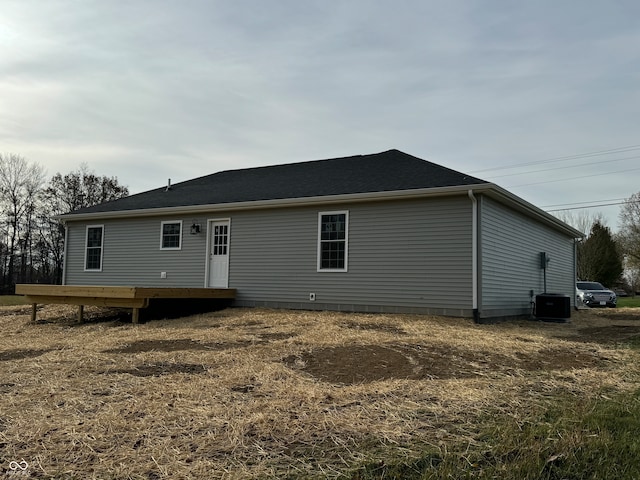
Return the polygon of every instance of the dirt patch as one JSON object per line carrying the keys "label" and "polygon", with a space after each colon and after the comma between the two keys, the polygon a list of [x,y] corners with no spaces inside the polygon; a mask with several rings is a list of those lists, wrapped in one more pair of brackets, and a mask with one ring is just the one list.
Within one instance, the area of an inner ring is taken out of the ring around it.
{"label": "dirt patch", "polygon": [[380,323],[368,323],[346,322],[340,323],[340,327],[349,329],[362,330],[368,330],[399,335],[405,335],[408,333],[406,331],[398,327],[392,325]]}
{"label": "dirt patch", "polygon": [[0,385],[0,394],[3,393],[8,393],[11,391],[12,391],[16,384],[14,383],[3,383],[1,384]]}
{"label": "dirt patch", "polygon": [[154,351],[158,352],[193,351],[220,351],[246,347],[252,345],[268,343],[272,341],[286,339],[296,335],[292,333],[266,333],[257,335],[259,340],[240,340],[229,342],[205,342],[195,341],[191,339],[160,340],[141,340],[110,349],[103,350],[103,353],[117,353],[121,354],[149,352]]}
{"label": "dirt patch", "polygon": [[205,366],[199,364],[177,363],[159,362],[157,363],[152,363],[142,364],[130,369],[122,369],[103,371],[98,373],[105,374],[128,374],[139,377],[158,377],[164,375],[179,373],[186,374],[204,374],[207,370]]}
{"label": "dirt patch", "polygon": [[333,383],[350,384],[363,383],[391,379],[430,379],[469,378],[480,374],[478,370],[487,370],[497,359],[495,354],[472,354],[432,345],[428,346],[418,345],[359,345],[351,346],[328,347],[311,351],[300,356],[291,356],[284,359],[284,363],[292,368],[302,370],[321,380]]}
{"label": "dirt patch", "polygon": [[176,339],[174,340],[142,340],[123,345],[112,349],[103,350],[103,353],[118,353],[122,354],[131,353],[138,353],[155,351],[160,352],[170,352],[192,350],[196,351],[200,350],[219,351],[237,348],[245,347],[254,343],[250,340],[237,341],[233,342],[212,342],[208,343],[195,341],[190,339]]}
{"label": "dirt patch", "polygon": [[271,341],[275,341],[288,339],[297,336],[297,333],[283,332],[275,332],[271,333],[261,333],[257,335],[260,339],[260,343],[267,343]]}
{"label": "dirt patch", "polygon": [[557,349],[546,349],[532,354],[516,353],[516,358],[489,352],[475,351],[465,351],[433,345],[359,345],[321,348],[299,355],[290,356],[283,359],[284,363],[291,368],[303,371],[322,381],[337,384],[354,384],[393,379],[462,379],[486,375],[500,371],[512,371],[519,369],[530,371],[541,370],[565,370],[600,366],[605,359],[593,354],[582,352],[573,352]]}
{"label": "dirt patch", "polygon": [[[26,307],[22,306],[12,306],[8,307],[0,307],[0,317],[6,316],[19,315],[31,315],[31,306]],[[41,306],[36,309],[41,310]]]}
{"label": "dirt patch", "polygon": [[8,361],[17,360],[36,357],[52,351],[52,349],[16,349],[0,352],[0,361]]}
{"label": "dirt patch", "polygon": [[405,355],[391,348],[373,345],[364,345],[362,346],[322,348],[299,356],[291,356],[284,359],[284,363],[290,367],[302,370],[320,380],[332,383],[347,384],[365,383],[394,378],[411,378],[414,374],[414,369]]}
{"label": "dirt patch", "polygon": [[640,308],[617,308],[615,309],[593,309],[587,311],[600,319],[608,320],[623,321],[640,321]]}
{"label": "dirt patch", "polygon": [[520,352],[515,353],[519,360],[515,366],[518,368],[529,371],[544,370],[566,370],[586,368],[595,368],[602,365],[606,359],[593,352],[562,350],[564,349],[543,349],[534,354],[524,354]]}
{"label": "dirt patch", "polygon": [[241,393],[248,393],[252,392],[255,388],[260,386],[260,384],[254,385],[256,384],[246,384],[244,385],[237,385],[230,387],[230,390],[234,392]]}
{"label": "dirt patch", "polygon": [[271,328],[271,326],[267,325],[260,321],[252,320],[247,321],[238,323],[238,326],[243,327],[256,327],[267,328]]}
{"label": "dirt patch", "polygon": [[607,321],[623,321],[628,322],[628,321],[640,323],[640,308],[618,307],[620,308],[587,308],[580,311],[587,316]]}
{"label": "dirt patch", "polygon": [[640,325],[610,325],[612,326],[590,327],[578,329],[580,340],[586,342],[593,342],[607,344],[612,344],[629,340],[635,336],[640,335]]}
{"label": "dirt patch", "polygon": [[[603,315],[604,317],[612,320],[627,321],[640,321],[640,312],[625,312],[623,313],[619,313],[607,315]],[[635,310],[640,310],[639,308]]]}

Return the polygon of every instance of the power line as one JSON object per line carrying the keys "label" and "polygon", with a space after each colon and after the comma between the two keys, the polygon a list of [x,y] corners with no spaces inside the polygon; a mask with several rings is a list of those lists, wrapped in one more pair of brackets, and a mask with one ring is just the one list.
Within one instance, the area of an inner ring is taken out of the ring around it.
{"label": "power line", "polygon": [[604,202],[615,202],[622,201],[624,204],[625,198],[616,198],[614,199],[609,199],[597,200],[578,202],[567,203],[547,205],[540,207],[543,208],[558,207],[565,206],[569,206],[589,204]]}
{"label": "power line", "polygon": [[610,149],[565,156],[555,157],[547,159],[503,166],[487,168],[468,172],[470,174],[475,174],[488,171],[509,169],[554,162],[572,160],[574,159],[591,157],[616,153],[621,153],[629,151],[640,150],[640,145],[630,145],[632,146],[621,147]]}
{"label": "power line", "polygon": [[640,170],[640,168],[631,169],[609,172],[602,172],[594,174],[582,176],[569,178],[564,178],[544,181],[526,184],[516,185],[510,186],[507,188],[516,188],[521,187],[538,185],[558,182],[588,178],[613,174],[624,173]]}
{"label": "power line", "polygon": [[571,210],[586,209],[603,207],[608,206],[622,205],[628,202],[615,202],[617,203],[612,203],[588,205],[578,207],[562,208],[553,209],[549,210],[544,210],[547,212],[551,212],[566,211]]}
{"label": "power line", "polygon": [[[491,178],[499,178],[512,176],[525,175],[535,173],[557,170],[588,166],[600,164],[603,162],[601,161],[594,161],[596,162],[583,163],[579,165],[573,165],[558,167],[549,168],[519,173],[503,174],[504,175],[491,176]],[[635,156],[631,157],[626,157],[618,159],[611,159],[605,160],[607,164],[615,162],[627,160],[640,158],[640,156]]]}
{"label": "power line", "polygon": [[[518,164],[489,168],[468,172],[472,174],[497,170],[515,169],[528,166],[564,162],[586,158],[630,152],[640,150],[640,144],[627,146],[564,156],[555,157],[543,160],[527,162]],[[620,198],[550,205],[542,208],[549,213],[563,211],[597,208],[620,205],[639,202],[634,201],[630,202],[626,199]],[[508,173],[494,176],[490,178],[500,178],[512,176],[525,175],[574,168],[587,167],[604,163],[609,163],[639,159],[639,155],[614,159],[603,159],[591,162],[547,168],[517,173]],[[590,178],[606,175],[625,173],[640,170],[640,167],[615,171],[607,171],[586,175],[559,178],[524,184],[510,186],[506,188],[516,188]],[[545,209],[550,207],[558,207],[549,210]]]}
{"label": "power line", "polygon": [[[603,207],[608,206],[612,206],[619,205],[640,203],[640,201],[630,201],[624,200],[619,202],[609,203],[600,203],[587,205],[576,207],[562,208],[558,208],[550,210],[544,210],[550,212],[554,212],[571,210],[586,209]],[[577,202],[574,204],[587,203],[591,203],[589,202]],[[558,204],[561,205],[575,205],[573,204]]]}

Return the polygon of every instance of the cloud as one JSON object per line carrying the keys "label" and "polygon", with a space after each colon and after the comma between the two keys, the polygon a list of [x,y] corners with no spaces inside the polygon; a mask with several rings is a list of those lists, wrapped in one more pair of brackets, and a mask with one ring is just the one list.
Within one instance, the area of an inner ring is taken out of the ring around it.
{"label": "cloud", "polygon": [[[4,150],[14,151],[44,165],[50,172],[77,168],[77,161],[86,161],[101,174],[116,175],[135,192],[164,184],[169,176],[178,181],[224,169],[307,160],[398,148],[462,171],[475,171],[481,166],[498,166],[639,143],[637,136],[639,36],[635,23],[640,12],[636,2],[590,3],[577,2],[479,3],[464,0],[440,3],[412,1],[283,2],[133,1],[96,2],[11,0],[4,3],[0,31],[0,133]],[[537,204],[554,203],[632,193],[638,188],[634,175],[619,175],[599,180],[586,180],[518,189],[514,192]],[[524,175],[519,181],[541,178]]]}

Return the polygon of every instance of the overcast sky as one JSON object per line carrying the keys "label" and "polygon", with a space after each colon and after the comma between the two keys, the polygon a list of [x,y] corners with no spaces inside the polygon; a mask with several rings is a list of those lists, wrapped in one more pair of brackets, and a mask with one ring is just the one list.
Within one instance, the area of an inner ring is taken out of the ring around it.
{"label": "overcast sky", "polygon": [[[613,203],[640,190],[640,2],[633,0],[440,1],[316,1],[294,0],[176,1],[3,0],[0,6],[0,153],[17,153],[45,167],[49,176],[76,170],[85,161],[97,174],[115,176],[134,193],[158,187],[223,170],[379,152],[393,148],[493,182],[541,207],[571,203]],[[605,214],[610,227],[616,230],[619,205],[588,210]]]}

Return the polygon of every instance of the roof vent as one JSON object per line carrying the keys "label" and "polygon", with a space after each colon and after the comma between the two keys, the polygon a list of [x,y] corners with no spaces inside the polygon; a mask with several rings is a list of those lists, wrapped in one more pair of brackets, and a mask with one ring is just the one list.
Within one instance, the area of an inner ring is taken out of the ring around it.
{"label": "roof vent", "polygon": [[171,190],[171,179],[169,178],[167,182],[167,186],[165,191],[167,191]]}

